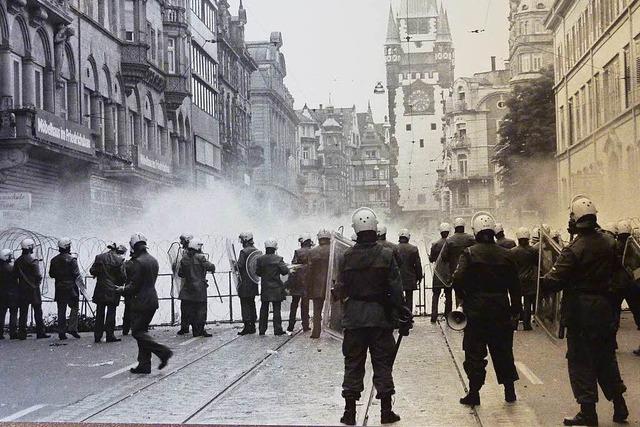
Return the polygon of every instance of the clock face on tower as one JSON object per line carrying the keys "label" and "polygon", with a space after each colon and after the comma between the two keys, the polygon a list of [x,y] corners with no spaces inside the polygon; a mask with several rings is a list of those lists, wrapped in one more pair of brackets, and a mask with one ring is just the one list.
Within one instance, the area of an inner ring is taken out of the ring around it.
{"label": "clock face on tower", "polygon": [[430,110],[432,102],[430,98],[427,93],[423,90],[419,89],[414,89],[409,98],[409,102],[412,107],[413,112],[419,114],[423,114]]}
{"label": "clock face on tower", "polygon": [[405,98],[405,115],[415,115],[434,114],[435,110],[434,105],[434,87],[421,82],[416,82],[408,87],[404,86]]}

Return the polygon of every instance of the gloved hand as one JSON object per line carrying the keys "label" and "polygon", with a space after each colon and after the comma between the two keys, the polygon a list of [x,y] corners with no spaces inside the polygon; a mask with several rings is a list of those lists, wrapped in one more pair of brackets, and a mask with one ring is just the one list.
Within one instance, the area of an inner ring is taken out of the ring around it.
{"label": "gloved hand", "polygon": [[123,286],[117,286],[115,290],[115,293],[119,294],[123,294],[124,292],[125,287]]}
{"label": "gloved hand", "polygon": [[410,330],[411,328],[407,325],[402,325],[399,329],[399,335],[405,337],[410,335]]}

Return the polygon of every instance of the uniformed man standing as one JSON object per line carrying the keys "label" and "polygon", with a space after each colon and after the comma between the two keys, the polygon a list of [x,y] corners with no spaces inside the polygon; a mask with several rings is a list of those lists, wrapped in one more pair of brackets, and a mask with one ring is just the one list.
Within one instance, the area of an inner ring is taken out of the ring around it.
{"label": "uniformed man standing", "polygon": [[387,239],[387,235],[388,231],[386,225],[379,225],[377,233],[377,239],[380,244],[390,249],[394,252],[394,256],[396,257],[396,262],[400,268],[401,261],[398,254],[398,246],[394,243],[388,240]]}
{"label": "uniformed man standing", "polygon": [[[381,400],[381,422],[385,424],[397,422],[401,418],[392,411],[392,396],[396,393],[392,373],[395,354],[395,344],[393,332],[395,326],[392,312],[403,305],[402,285],[398,268],[392,250],[376,243],[377,217],[370,208],[360,208],[353,214],[352,221],[353,227],[358,236],[358,243],[353,247],[348,249],[340,261],[338,285],[336,289],[337,296],[344,301],[342,324],[344,331],[344,338],[342,347],[345,363],[345,369],[342,395],[345,400],[345,412],[340,422],[347,425],[356,425],[356,402],[360,399],[364,386],[365,364],[369,352],[373,368],[373,381],[377,392],[376,397]],[[409,334],[407,330],[402,332],[404,336]]]}
{"label": "uniformed man standing", "polygon": [[38,259],[33,256],[33,252],[35,248],[35,243],[31,238],[26,238],[21,243],[22,255],[14,262],[14,268],[18,281],[18,297],[19,309],[18,338],[23,341],[27,336],[26,330],[29,304],[31,305],[36,324],[37,339],[47,338],[51,337],[46,333],[43,319],[41,291],[40,287],[43,278]]}
{"label": "uniformed man standing", "polygon": [[524,330],[528,331],[532,330],[531,321],[532,313],[535,312],[536,295],[537,291],[538,265],[539,254],[530,244],[530,233],[527,228],[521,227],[516,234],[518,241],[518,246],[510,250],[518,270],[518,275],[521,287],[521,291],[524,301],[522,317]]}
{"label": "uniformed man standing", "polygon": [[255,298],[259,293],[259,285],[248,275],[246,263],[248,258],[251,253],[258,251],[254,246],[254,240],[253,233],[249,232],[242,232],[239,237],[241,243],[243,247],[238,257],[236,268],[239,274],[239,280],[237,292],[240,299],[241,313],[244,326],[242,330],[237,333],[242,336],[256,333],[256,326],[257,316]]}
{"label": "uniformed man standing", "polygon": [[94,341],[97,343],[101,342],[103,333],[106,333],[106,342],[117,342],[121,340],[115,337],[116,311],[120,301],[120,296],[116,291],[117,288],[124,285],[126,280],[124,272],[124,254],[123,247],[113,243],[108,246],[108,251],[104,253],[97,255],[90,269],[90,274],[97,279],[92,301],[96,304],[96,318],[94,332]]}
{"label": "uniformed man standing", "polygon": [[[464,250],[465,249],[475,244],[475,240],[473,236],[465,232],[466,221],[462,218],[456,218],[454,221],[454,234],[446,239],[446,244],[442,250],[441,257],[443,262],[447,263],[449,266],[450,277],[452,277],[457,267],[461,255]],[[460,305],[459,297],[454,288],[456,295],[456,305]]]}
{"label": "uniformed man standing", "polygon": [[151,358],[154,353],[160,360],[159,369],[164,369],[173,354],[169,348],[155,341],[148,333],[148,329],[157,309],[159,308],[157,292],[155,288],[159,267],[157,260],[147,252],[147,238],[140,233],[136,233],[131,236],[130,242],[131,252],[131,259],[125,263],[125,268],[127,280],[125,286],[117,288],[118,293],[131,297],[131,331],[138,344],[138,366],[129,370],[133,374],[149,374],[151,370]]}
{"label": "uniformed man standing", "polygon": [[[178,251],[175,265],[173,266],[174,280],[180,280],[180,291],[184,285],[185,279],[179,276],[178,272],[182,258],[185,256],[188,250],[190,240],[193,239],[193,235],[189,234],[182,234],[179,238],[180,249]],[[178,330],[177,335],[185,335],[189,333],[190,327],[190,319],[194,313],[189,312],[190,303],[184,301],[178,296],[180,300],[180,315],[181,313],[180,322],[181,326],[179,332]],[[178,292],[179,296],[182,292]]]}
{"label": "uniformed man standing", "polygon": [[417,247],[409,243],[411,235],[408,229],[402,229],[399,234],[399,244],[397,248],[398,255],[400,259],[400,268],[401,278],[404,290],[404,298],[406,306],[413,313],[413,297],[414,291],[419,289],[419,285],[422,279],[423,274],[421,261],[419,251]]}
{"label": "uniformed man standing", "polygon": [[612,300],[614,307],[617,327],[619,327],[623,300],[626,301],[633,315],[637,327],[640,329],[640,297],[633,279],[623,266],[623,258],[628,239],[631,235],[632,228],[630,222],[626,220],[622,220],[617,225],[617,246],[618,260],[616,266],[616,271],[612,285]]}
{"label": "uniformed man standing", "polygon": [[[51,260],[49,270],[49,276],[55,280],[55,300],[57,304],[58,314],[58,332],[60,340],[67,340],[66,334],[67,332],[75,338],[81,338],[78,332],[79,296],[78,281],[82,281],[82,277],[78,265],[76,257],[71,255],[71,240],[68,238],[61,238],[58,243],[58,247],[60,253]],[[68,306],[70,310],[69,318],[67,319],[66,312]]]}
{"label": "uniformed man standing", "polygon": [[4,335],[5,319],[7,311],[9,311],[10,322],[9,323],[9,336],[12,340],[18,338],[17,331],[18,303],[18,284],[17,279],[12,262],[13,252],[9,249],[3,249],[0,253],[0,339],[4,339]]}
{"label": "uniformed man standing", "polygon": [[292,261],[292,265],[303,265],[290,274],[287,283],[289,293],[292,297],[290,309],[289,322],[287,331],[292,332],[294,331],[298,306],[300,306],[301,316],[303,331],[310,331],[309,322],[309,299],[307,298],[308,288],[306,275],[307,273],[308,255],[312,245],[312,240],[311,235],[306,234],[301,237],[301,248],[295,251]]}
{"label": "uniformed man standing", "polygon": [[203,244],[199,239],[192,238],[189,242],[187,250],[181,260],[178,272],[179,277],[184,279],[180,293],[180,297],[188,317],[188,321],[191,326],[194,337],[211,337],[212,335],[205,330],[207,314],[207,291],[208,285],[206,277],[207,272],[215,274],[215,265],[207,260],[206,256],[202,252]]}
{"label": "uniformed man standing", "polygon": [[515,242],[511,239],[506,238],[505,234],[504,227],[501,223],[497,223],[495,231],[496,235],[496,244],[506,249],[512,249],[517,246]]}
{"label": "uniformed man standing", "polygon": [[257,260],[256,274],[261,278],[261,304],[259,322],[259,335],[265,335],[268,325],[269,309],[271,304],[273,311],[273,329],[276,336],[284,335],[285,333],[282,328],[281,311],[281,304],[285,299],[285,288],[281,276],[289,274],[289,269],[284,262],[283,258],[276,254],[278,244],[275,239],[268,239],[265,243],[265,248],[266,254],[261,256]]}
{"label": "uniformed man standing", "polygon": [[613,237],[597,229],[597,209],[593,202],[585,196],[576,196],[571,205],[571,217],[577,236],[572,243],[563,249],[550,272],[544,278],[541,289],[545,292],[563,291],[561,319],[567,330],[567,356],[569,376],[574,395],[581,408],[575,418],[566,418],[563,425],[580,425],[593,426],[598,425],[596,407],[599,383],[606,398],[614,404],[614,422],[625,422],[629,414],[623,394],[626,388],[621,377],[615,353],[616,319],[610,299],[609,289],[618,259],[616,255],[616,242]]}
{"label": "uniformed man standing", "polygon": [[436,323],[439,309],[439,301],[441,293],[444,292],[445,300],[445,310],[444,315],[447,316],[452,310],[452,288],[447,286],[450,279],[450,273],[448,264],[437,263],[443,248],[449,235],[451,227],[449,223],[443,223],[439,226],[441,238],[432,244],[430,249],[429,258],[430,263],[434,264],[434,272],[432,280],[432,292],[431,323]]}
{"label": "uniformed man standing", "polygon": [[463,341],[463,348],[465,352],[464,369],[469,380],[469,393],[460,400],[461,404],[473,406],[481,404],[479,392],[485,382],[487,359],[487,348],[491,356],[498,383],[503,385],[505,401],[516,402],[516,396],[514,383],[519,377],[515,366],[513,352],[513,325],[518,321],[522,307],[519,281],[517,268],[509,251],[495,244],[495,222],[492,216],[486,213],[478,213],[474,217],[472,226],[477,244],[467,248],[463,252],[453,278],[453,285],[461,301],[467,320]]}
{"label": "uniformed man standing", "polygon": [[317,234],[318,240],[318,245],[310,250],[308,256],[308,271],[307,275],[308,285],[308,290],[307,297],[312,301],[313,307],[313,329],[311,334],[311,338],[316,339],[320,337],[322,326],[322,313],[326,297],[327,287],[327,280],[329,265],[331,232],[325,229],[321,229]]}

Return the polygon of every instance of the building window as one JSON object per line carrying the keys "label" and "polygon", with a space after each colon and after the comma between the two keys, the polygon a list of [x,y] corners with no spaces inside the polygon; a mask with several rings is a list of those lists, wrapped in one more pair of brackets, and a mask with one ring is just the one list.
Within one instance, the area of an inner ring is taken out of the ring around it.
{"label": "building window", "polygon": [[369,159],[376,159],[378,158],[377,151],[375,150],[367,150],[366,153],[366,158]]}
{"label": "building window", "polygon": [[167,70],[169,74],[176,74],[176,39],[170,36],[167,40]]}
{"label": "building window", "polygon": [[420,144],[420,148],[424,148],[424,139],[420,139],[419,144]]}
{"label": "building window", "polygon": [[406,131],[411,131],[412,129],[412,125],[410,124],[406,124]]}
{"label": "building window", "polygon": [[43,109],[43,77],[41,69],[36,68],[34,71],[35,97],[35,104],[36,108]]}
{"label": "building window", "polygon": [[205,25],[208,29],[214,33],[216,33],[216,29],[215,25],[216,21],[216,10],[211,0],[191,0],[191,9],[195,14]]}
{"label": "building window", "polygon": [[196,136],[196,162],[203,165],[219,170],[221,170],[221,165],[222,161],[221,152],[220,148],[216,146],[212,143],[208,141]]}
{"label": "building window", "polygon": [[437,130],[437,124],[435,123],[431,123],[431,130]]}
{"label": "building window", "polygon": [[529,33],[529,22],[525,20],[520,22],[520,35],[528,35]]}
{"label": "building window", "polygon": [[526,73],[531,71],[531,55],[529,54],[522,54],[520,57],[521,72]]}
{"label": "building window", "polygon": [[458,171],[462,177],[467,177],[468,175],[468,170],[467,155],[463,154],[459,154],[457,157],[458,165]]}
{"label": "building window", "polygon": [[22,63],[20,57],[15,57],[13,61],[13,104],[14,108],[22,107]]}
{"label": "building window", "polygon": [[418,194],[417,196],[417,200],[418,204],[426,204],[427,201],[426,194]]}
{"label": "building window", "polygon": [[132,31],[126,31],[125,34],[125,40],[131,42],[135,41],[134,40],[134,32]]}
{"label": "building window", "polygon": [[624,49],[624,54],[623,58],[624,62],[624,96],[625,108],[629,108],[630,104],[631,92],[631,81],[630,58],[630,49],[628,44]]}
{"label": "building window", "polygon": [[309,160],[310,158],[310,151],[309,147],[304,147],[302,151],[302,156],[303,160]]}
{"label": "building window", "polygon": [[541,54],[533,54],[532,57],[532,70],[534,71],[538,71],[542,69],[543,65],[543,59]]}

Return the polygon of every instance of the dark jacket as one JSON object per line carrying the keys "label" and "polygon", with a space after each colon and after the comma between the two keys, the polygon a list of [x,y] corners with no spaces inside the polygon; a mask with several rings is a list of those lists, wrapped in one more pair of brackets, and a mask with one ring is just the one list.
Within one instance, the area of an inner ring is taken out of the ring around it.
{"label": "dark jacket", "polygon": [[125,262],[125,267],[127,282],[123,294],[128,297],[131,310],[135,312],[153,312],[159,308],[158,297],[155,287],[159,268],[157,260],[148,253],[145,248],[139,252],[132,254],[131,259]]}
{"label": "dark jacket", "polygon": [[308,268],[307,272],[308,290],[307,297],[311,299],[326,299],[327,279],[329,266],[330,248],[330,244],[322,244],[311,249],[308,254]]}
{"label": "dark jacket", "polygon": [[116,288],[124,285],[126,281],[124,266],[124,258],[113,251],[108,252],[97,255],[90,269],[90,274],[96,278],[96,286],[93,295],[92,301],[97,304],[112,305],[118,305],[120,300],[120,295],[116,293]]}
{"label": "dark jacket", "polygon": [[[18,281],[14,269],[14,267],[10,262],[0,261],[0,307],[13,307],[18,305],[19,295]],[[4,316],[5,312],[1,312],[0,316]]]}
{"label": "dark jacket", "polygon": [[503,237],[496,240],[497,245],[506,249],[511,249],[516,248],[517,244],[514,240],[506,238],[507,237]]}
{"label": "dark jacket", "polygon": [[487,321],[502,324],[509,324],[512,317],[518,315],[522,309],[521,294],[517,268],[509,251],[493,243],[477,243],[463,251],[457,268],[453,276],[453,285],[457,295],[462,298],[464,311],[470,322],[477,321]]}
{"label": "dark jacket", "polygon": [[261,301],[266,302],[280,302],[285,300],[285,290],[284,285],[280,276],[289,274],[289,269],[280,256],[276,254],[267,254],[260,256],[257,260],[257,266],[256,273],[261,279]]}
{"label": "dark jacket", "polygon": [[398,251],[398,245],[392,242],[385,239],[386,240],[378,240],[378,243],[387,248],[391,249],[393,252],[396,262],[398,265],[398,267],[401,267],[401,261]]}
{"label": "dark jacket", "polygon": [[409,243],[400,243],[397,247],[397,252],[400,259],[400,272],[404,290],[410,291],[413,290],[417,290],[423,274],[421,261],[419,251],[417,247]]}
{"label": "dark jacket", "polygon": [[307,295],[308,285],[306,276],[308,268],[308,264],[309,252],[311,248],[304,247],[295,251],[292,261],[292,264],[305,265],[302,267],[297,268],[295,272],[291,272],[286,285],[291,296],[299,296],[303,297]]}
{"label": "dark jacket", "polygon": [[79,299],[78,281],[82,281],[82,277],[78,265],[77,259],[69,253],[60,253],[51,260],[49,270],[49,276],[55,280],[55,301],[73,301]]}
{"label": "dark jacket", "polygon": [[338,294],[344,301],[342,324],[343,329],[375,328],[393,329],[395,325],[393,310],[401,305],[403,301],[400,273],[392,250],[376,243],[357,243],[354,247],[347,249],[340,261],[338,281]]}
{"label": "dark jacket", "polygon": [[518,269],[518,274],[521,286],[522,294],[527,296],[536,295],[537,291],[538,264],[539,258],[539,253],[530,245],[525,246],[519,245],[510,250],[514,261]]}
{"label": "dark jacket", "polygon": [[546,292],[553,292],[564,290],[561,305],[562,322],[569,328],[591,334],[595,337],[603,336],[615,331],[615,319],[612,306],[609,300],[609,291],[617,260],[616,249],[616,241],[610,235],[594,230],[582,230],[568,246],[564,247],[550,272],[543,278],[542,289]]}
{"label": "dark jacket", "polygon": [[242,249],[238,257],[237,268],[240,275],[240,282],[237,289],[239,298],[249,298],[257,296],[259,293],[259,288],[258,284],[250,279],[246,272],[246,262],[249,255],[257,250],[254,246],[249,246]]}
{"label": "dark jacket", "polygon": [[207,260],[205,255],[191,250],[187,250],[181,259],[178,271],[178,276],[184,279],[179,295],[179,299],[183,301],[203,302],[207,302],[207,293],[208,283],[206,277],[207,272],[215,273],[215,265]]}
{"label": "dark jacket", "polygon": [[433,267],[434,275],[433,273],[432,288],[444,288],[449,280],[451,275],[448,263],[441,259],[439,263],[437,263],[441,252],[446,243],[446,238],[442,238],[432,244],[429,255],[429,259],[430,263],[436,263]]}
{"label": "dark jacket", "polygon": [[616,255],[617,257],[613,279],[611,283],[611,291],[617,294],[623,294],[634,285],[634,281],[622,264],[627,240],[623,240],[619,238],[616,242]]}
{"label": "dark jacket", "polygon": [[441,256],[443,261],[449,265],[449,271],[451,275],[455,272],[461,255],[465,249],[475,244],[475,238],[467,233],[455,233],[446,239],[446,244],[442,250]]}
{"label": "dark jacket", "polygon": [[29,304],[40,305],[42,302],[40,285],[41,285],[43,277],[38,260],[31,254],[23,254],[15,261],[14,270],[18,279],[19,299],[19,304]]}

